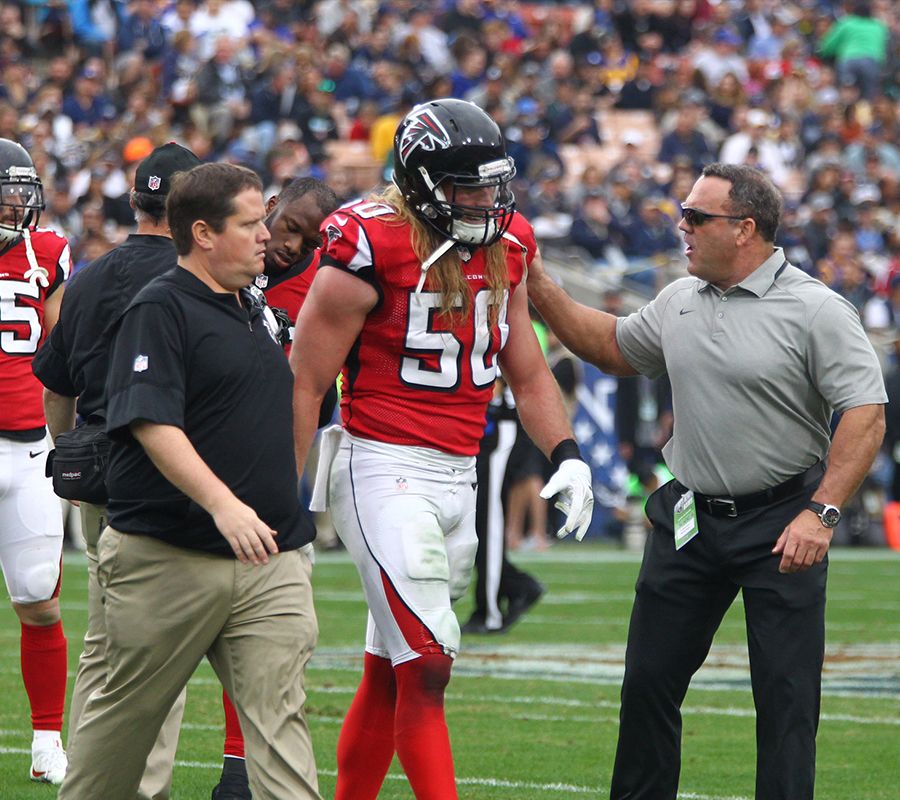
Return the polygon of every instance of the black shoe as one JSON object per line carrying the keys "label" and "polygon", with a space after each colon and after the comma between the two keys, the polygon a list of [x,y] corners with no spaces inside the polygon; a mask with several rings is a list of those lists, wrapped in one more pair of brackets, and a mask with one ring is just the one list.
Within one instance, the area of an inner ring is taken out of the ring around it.
{"label": "black shoe", "polygon": [[479,615],[473,614],[461,628],[461,633],[466,634],[483,634],[488,632],[484,618]]}
{"label": "black shoe", "polygon": [[246,769],[245,759],[225,757],[222,775],[218,784],[212,791],[211,800],[252,800]]}
{"label": "black shoe", "polygon": [[515,624],[532,606],[536,604],[546,591],[544,585],[534,580],[534,584],[526,591],[509,599],[507,607],[507,612],[504,616],[503,625],[503,630],[507,630]]}
{"label": "black shoe", "polygon": [[505,630],[505,626],[494,628],[488,628],[485,619],[474,614],[461,628],[461,632],[465,634],[492,634],[501,633]]}

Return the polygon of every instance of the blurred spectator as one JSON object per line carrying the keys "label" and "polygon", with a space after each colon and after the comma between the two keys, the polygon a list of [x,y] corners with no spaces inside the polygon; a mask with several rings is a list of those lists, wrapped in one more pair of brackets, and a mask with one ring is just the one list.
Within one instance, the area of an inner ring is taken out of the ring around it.
{"label": "blurred spectator", "polygon": [[900,149],[895,142],[887,139],[885,135],[890,129],[885,127],[873,126],[865,130],[859,140],[849,143],[845,150],[842,161],[845,166],[854,172],[856,176],[862,177],[867,170],[867,161],[873,160],[876,170],[895,175],[900,175]]}
{"label": "blurred spectator", "polygon": [[120,4],[114,0],[68,0],[69,20],[75,41],[87,53],[93,55],[110,54],[119,23],[119,12]]}
{"label": "blurred spectator", "polygon": [[515,128],[507,131],[508,138],[507,153],[514,159],[517,169],[516,186],[526,186],[536,179],[538,175],[549,168],[564,170],[563,162],[558,154],[556,145],[548,136],[549,130],[537,115],[520,118]]}
{"label": "blurred spectator", "polygon": [[307,96],[307,104],[300,117],[300,124],[304,143],[314,159],[324,155],[326,142],[339,138],[338,125],[335,115],[336,111],[333,84],[326,80],[322,80]]}
{"label": "blurred spectator", "polygon": [[823,191],[812,194],[808,199],[807,206],[810,213],[810,218],[804,229],[804,240],[811,260],[814,265],[822,260],[827,254],[830,242],[836,231],[836,217],[834,213],[834,201],[831,195]]}
{"label": "blurred spectator", "polygon": [[198,56],[204,61],[208,61],[218,54],[222,40],[230,40],[232,53],[237,53],[245,46],[249,33],[249,21],[244,14],[235,12],[225,0],[206,0],[191,14],[189,30],[198,42]]}
{"label": "blurred spectator", "polygon": [[739,123],[740,128],[723,142],[719,155],[719,161],[730,164],[747,164],[751,149],[754,150],[760,166],[778,186],[783,188],[787,177],[787,172],[782,153],[772,137],[772,117],[762,109],[753,108],[740,113]]}
{"label": "blurred spectator", "polygon": [[614,95],[618,95],[626,84],[634,79],[637,74],[639,62],[638,55],[626,48],[618,35],[610,34],[602,38],[600,44],[600,73],[603,83]]}
{"label": "blurred spectator", "polygon": [[588,163],[577,180],[571,184],[568,190],[568,206],[573,209],[578,209],[583,200],[594,193],[605,197],[606,175],[602,169],[595,164]]}
{"label": "blurred spectator", "polygon": [[[863,323],[867,330],[874,331],[900,330],[900,276],[895,275],[891,280],[887,297],[877,296],[871,298],[865,305],[862,315]],[[900,495],[894,495],[894,499],[900,500]],[[897,399],[892,395],[892,399]]]}
{"label": "blurred spectator", "polygon": [[879,92],[886,62],[889,30],[883,21],[873,18],[871,3],[867,0],[856,0],[847,4],[850,10],[832,24],[818,43],[819,52],[826,57],[834,59],[839,80],[842,85],[852,85],[858,88],[862,97],[870,100]]}
{"label": "blurred spectator", "polygon": [[565,193],[562,183],[563,171],[559,166],[548,165],[537,177],[526,201],[522,203],[523,212],[529,219],[534,229],[535,236],[543,240],[560,240],[568,237],[572,226],[573,218],[567,206]]}
{"label": "blurred spectator", "polygon": [[319,32],[323,37],[328,38],[352,21],[353,26],[363,33],[369,32],[372,27],[374,4],[367,3],[360,0],[323,0],[318,6],[317,21]]}
{"label": "blurred spectator", "polygon": [[736,109],[746,105],[747,99],[743,86],[734,72],[726,72],[712,88],[710,92],[709,113],[712,120],[725,132],[731,131],[733,127],[732,122],[733,116]]}
{"label": "blurred spectator", "polygon": [[19,55],[6,60],[3,76],[3,82],[0,86],[0,98],[21,113],[37,86],[28,64]]}
{"label": "blurred spectator", "polygon": [[802,166],[805,156],[805,150],[799,135],[799,119],[791,113],[786,113],[781,116],[775,132],[775,143],[780,155],[782,163],[787,167],[794,168]]}
{"label": "blurred spectator", "polygon": [[369,80],[362,70],[352,65],[350,49],[345,45],[337,43],[329,47],[326,53],[323,69],[323,79],[333,84],[333,96],[334,100],[345,104],[349,114],[355,114],[360,101],[370,96]]}
{"label": "blurred spectator", "polygon": [[[600,144],[602,140],[595,113],[595,105],[593,96],[587,88],[577,88],[569,82],[563,82],[558,88],[557,101],[548,108],[547,116],[549,120],[549,133],[553,140],[561,144],[571,143],[576,144]],[[561,102],[561,97],[571,90],[571,100],[568,105]]]}
{"label": "blurred spectator", "polygon": [[789,42],[797,40],[798,34],[793,30],[793,26],[799,21],[799,16],[796,11],[788,6],[777,8],[768,20],[765,28],[760,27],[749,40],[747,51],[748,58],[752,60],[774,62],[780,59],[785,48]]}
{"label": "blurred spectator", "polygon": [[487,18],[486,12],[481,0],[458,0],[458,2],[447,4],[447,10],[440,21],[440,27],[448,32],[450,38],[454,39],[461,35],[477,36]]}
{"label": "blurred spectator", "polygon": [[128,6],[128,10],[119,25],[117,37],[117,48],[120,55],[140,55],[148,63],[160,61],[164,54],[167,44],[165,31],[157,15],[156,4],[151,0],[133,0]]}
{"label": "blurred spectator", "polygon": [[703,76],[707,86],[716,86],[727,73],[733,73],[743,85],[749,76],[745,57],[739,53],[739,49],[743,42],[739,34],[733,29],[727,26],[719,28],[713,32],[710,45],[703,46],[694,58],[693,62],[694,66]]}
{"label": "blurred spectator", "polygon": [[172,40],[176,34],[182,31],[186,31],[190,32],[191,19],[196,10],[196,4],[195,0],[175,0],[163,13],[161,17],[160,22],[169,40]]}
{"label": "blurred spectator", "polygon": [[623,110],[652,110],[656,104],[656,95],[659,83],[658,71],[651,62],[641,61],[638,66],[634,77],[625,82],[615,101],[615,108]]}
{"label": "blurred spectator", "polygon": [[378,108],[376,102],[367,100],[360,103],[356,116],[353,119],[349,133],[347,138],[352,141],[358,141],[369,142],[373,125],[378,118]]}
{"label": "blurred spectator", "polygon": [[[644,260],[657,264],[667,262],[673,251],[679,247],[680,240],[676,233],[674,221],[666,212],[666,204],[660,195],[644,197],[639,203],[636,215],[630,215],[620,226],[622,237],[621,249],[626,257],[635,260]],[[651,268],[631,273],[630,278],[654,291],[663,288],[659,284],[659,270]]]}
{"label": "blurred spectator", "polygon": [[224,34],[216,40],[214,56],[204,63],[197,75],[197,101],[190,109],[191,118],[198,127],[212,138],[216,146],[221,146],[230,137],[236,122],[247,120],[251,111],[248,95],[249,78],[237,58],[236,40]]}
{"label": "blurred spectator", "polygon": [[813,272],[814,263],[806,243],[804,225],[804,209],[793,201],[785,203],[781,224],[776,239],[776,245],[782,247],[789,262],[809,274]]}
{"label": "blurred spectator", "polygon": [[870,184],[862,184],[855,189],[851,195],[851,201],[855,209],[854,228],[857,249],[862,254],[880,254],[884,251],[885,240],[875,215],[877,205],[881,200],[881,194],[877,186]]}
{"label": "blurred spectator", "polygon": [[601,189],[594,189],[583,198],[580,208],[576,211],[571,228],[571,237],[572,243],[583,249],[597,262],[607,261],[607,250],[613,243],[610,228],[611,218],[605,194]]}
{"label": "blurred spectator", "polygon": [[705,165],[715,160],[715,155],[706,139],[697,128],[700,111],[698,105],[686,102],[678,112],[674,129],[663,137],[657,160],[663,163],[671,165],[678,156],[683,156],[689,159],[692,166],[698,171]]}
{"label": "blurred spectator", "polygon": [[831,288],[840,294],[861,312],[873,294],[873,279],[862,266],[853,230],[842,230],[837,232],[830,242],[826,256],[816,264],[816,276]]}
{"label": "blurred spectator", "polygon": [[196,76],[201,66],[196,43],[188,29],[181,29],[173,35],[171,47],[167,51],[163,62],[161,75],[163,96],[167,98],[175,110],[175,120],[181,124],[186,120],[188,110],[197,98]]}
{"label": "blurred spectator", "polygon": [[503,106],[507,114],[514,110],[515,105],[510,88],[504,78],[503,70],[498,65],[491,65],[485,72],[484,80],[468,92],[464,99],[468,100],[485,109],[495,106]]}
{"label": "blurred spectator", "polygon": [[446,74],[452,69],[453,61],[448,44],[448,35],[435,24],[435,16],[433,10],[415,4],[409,13],[408,23],[398,25],[394,32],[395,41],[411,37],[415,40],[423,58],[430,68],[441,74]]}
{"label": "blurred spectator", "polygon": [[113,118],[116,113],[115,107],[104,91],[103,84],[104,75],[100,66],[94,62],[89,62],[75,80],[73,90],[64,97],[62,111],[72,122],[76,126],[87,126],[92,127],[98,125],[101,121]]}

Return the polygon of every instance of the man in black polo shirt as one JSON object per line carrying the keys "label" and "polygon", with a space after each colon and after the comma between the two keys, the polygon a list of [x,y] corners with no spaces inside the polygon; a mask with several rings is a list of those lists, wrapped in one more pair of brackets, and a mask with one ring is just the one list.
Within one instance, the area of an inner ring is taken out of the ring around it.
{"label": "man in black polo shirt", "polygon": [[250,786],[255,798],[319,798],[312,746],[304,715],[304,669],[318,637],[306,550],[315,530],[299,504],[292,439],[292,375],[255,296],[244,288],[262,271],[267,233],[260,181],[252,171],[226,164],[204,164],[176,177],[166,204],[180,265],[144,288],[125,313],[115,340],[107,385],[107,428],[113,440],[108,479],[110,524],[99,541],[99,579],[105,594],[109,672],[105,687],[88,700],[70,751],[70,769],[59,796],[62,800],[101,796],[105,800],[133,800],[146,758],[167,711],[204,656],[208,657],[236,706],[247,745]]}
{"label": "man in black polo shirt", "polygon": [[[86,266],[70,281],[58,324],[34,359],[33,370],[44,385],[44,411],[52,439],[75,426],[75,409],[84,421],[104,419],[106,412],[105,386],[113,333],[127,306],[149,281],[177,266],[177,257],[169,232],[165,204],[172,175],[202,163],[192,152],[174,143],[159,146],[138,165],[130,198],[138,228],[123,244]],[[102,687],[106,678],[106,632],[100,588],[97,582],[97,541],[108,520],[106,507],[81,501],[80,511],[88,561],[88,626],[70,703],[69,725],[70,739],[78,725],[85,701],[93,691]],[[174,761],[184,704],[183,693],[175,702],[148,760],[138,794],[139,800],[162,800],[169,796]]]}

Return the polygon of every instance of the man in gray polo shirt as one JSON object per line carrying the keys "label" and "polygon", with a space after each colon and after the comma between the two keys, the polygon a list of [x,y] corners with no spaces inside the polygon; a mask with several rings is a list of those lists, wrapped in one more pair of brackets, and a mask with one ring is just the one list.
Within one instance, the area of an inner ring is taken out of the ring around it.
{"label": "man in gray polo shirt", "polygon": [[[673,282],[640,311],[621,319],[576,303],[546,275],[537,257],[528,274],[529,297],[555,333],[576,354],[614,375],[670,376],[676,426],[663,454],[676,479],[652,494],[646,509],[654,528],[645,549],[629,631],[618,746],[611,788],[612,800],[675,800],[680,769],[681,705],[692,675],[704,661],[717,628],[740,589],[743,595],[757,723],[757,800],[812,800],[823,654],[827,551],[841,508],[865,476],[883,439],[886,396],[879,364],[851,304],[789,263],[774,242],[783,204],[777,190],[763,174],[747,166],[707,165],[684,203],[680,229],[684,234],[690,277]],[[832,437],[830,426],[832,411],[842,416]]]}

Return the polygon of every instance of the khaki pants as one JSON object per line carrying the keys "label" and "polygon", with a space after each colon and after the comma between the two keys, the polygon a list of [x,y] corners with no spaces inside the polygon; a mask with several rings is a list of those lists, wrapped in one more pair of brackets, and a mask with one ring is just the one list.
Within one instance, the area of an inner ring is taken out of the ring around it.
{"label": "khaki pants", "polygon": [[[69,711],[69,741],[73,739],[81,718],[85,703],[90,695],[104,686],[107,677],[106,644],[107,635],[101,588],[97,581],[97,546],[100,535],[107,522],[106,507],[82,502],[79,508],[88,561],[88,623],[74,684]],[[173,767],[185,702],[185,691],[181,691],[164,721],[159,734],[148,756],[137,794],[137,800],[166,800],[170,797]]]}
{"label": "khaki pants", "polygon": [[76,734],[69,748],[69,770],[59,794],[60,800],[134,800],[147,756],[168,712],[204,656],[208,658],[237,709],[246,744],[250,785],[255,800],[320,800],[311,740],[303,711],[305,701],[304,672],[318,636],[310,579],[311,565],[304,553],[293,551],[270,557],[270,564],[257,568],[231,559],[175,547],[149,537],[124,534],[107,527],[98,544],[98,581],[104,592],[109,676],[103,689],[89,696]]}

